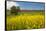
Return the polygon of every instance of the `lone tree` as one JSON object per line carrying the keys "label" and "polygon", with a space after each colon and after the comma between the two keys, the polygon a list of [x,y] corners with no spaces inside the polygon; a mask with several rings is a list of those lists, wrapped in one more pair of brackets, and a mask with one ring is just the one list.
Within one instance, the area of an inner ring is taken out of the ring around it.
{"label": "lone tree", "polygon": [[16,9],[16,6],[12,6],[11,9],[11,14],[13,15],[17,15],[19,10],[21,9],[18,7]]}

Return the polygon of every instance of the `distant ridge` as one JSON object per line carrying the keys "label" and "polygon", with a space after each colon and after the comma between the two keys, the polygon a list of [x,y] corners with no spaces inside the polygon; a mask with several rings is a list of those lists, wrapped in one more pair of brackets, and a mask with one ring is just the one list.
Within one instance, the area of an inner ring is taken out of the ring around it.
{"label": "distant ridge", "polygon": [[17,12],[31,12],[36,11],[40,12],[41,11],[46,11],[44,10],[20,10]]}

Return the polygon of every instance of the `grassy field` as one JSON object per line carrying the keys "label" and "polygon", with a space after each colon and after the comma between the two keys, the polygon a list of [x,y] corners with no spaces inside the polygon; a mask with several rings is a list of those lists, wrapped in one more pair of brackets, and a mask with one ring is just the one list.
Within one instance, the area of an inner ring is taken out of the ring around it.
{"label": "grassy field", "polygon": [[13,15],[7,16],[7,30],[18,30],[31,29],[38,29],[46,27],[44,25],[45,22],[44,19],[44,12],[19,12],[17,16]]}

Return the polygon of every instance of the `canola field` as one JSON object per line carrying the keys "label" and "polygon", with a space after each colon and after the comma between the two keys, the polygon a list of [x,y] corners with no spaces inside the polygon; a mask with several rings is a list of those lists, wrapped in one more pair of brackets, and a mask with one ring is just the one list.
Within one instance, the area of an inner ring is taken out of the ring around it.
{"label": "canola field", "polygon": [[7,16],[7,22],[6,20],[7,24],[6,23],[7,28],[6,26],[7,30],[24,30],[27,29],[25,30],[32,29],[38,29],[45,28],[45,23],[44,18],[45,20],[44,15],[44,13],[42,12],[36,12],[32,13],[34,12],[31,13],[27,12],[23,13],[25,12],[21,13],[23,12],[19,13],[20,14],[16,16],[14,15]]}

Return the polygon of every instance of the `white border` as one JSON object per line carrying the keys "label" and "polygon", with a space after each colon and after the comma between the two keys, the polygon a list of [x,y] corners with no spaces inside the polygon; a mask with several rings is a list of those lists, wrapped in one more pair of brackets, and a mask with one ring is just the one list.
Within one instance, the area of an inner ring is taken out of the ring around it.
{"label": "white border", "polygon": [[4,5],[5,7],[4,2],[5,4],[4,0],[0,0],[0,31],[4,31],[5,27],[5,19],[4,21],[5,17],[4,18],[5,15],[5,9]]}
{"label": "white border", "polygon": [[[5,0],[0,0],[0,31],[5,31],[4,29],[5,29],[5,7],[4,7],[5,6]],[[45,20],[46,20],[46,0],[18,0],[19,1],[45,2]],[[45,29],[35,29],[35,30],[33,29],[32,30],[18,30],[18,31],[46,31],[46,28]],[[45,27],[46,27],[46,23],[45,23]],[[46,22],[46,21],[45,21]]]}

